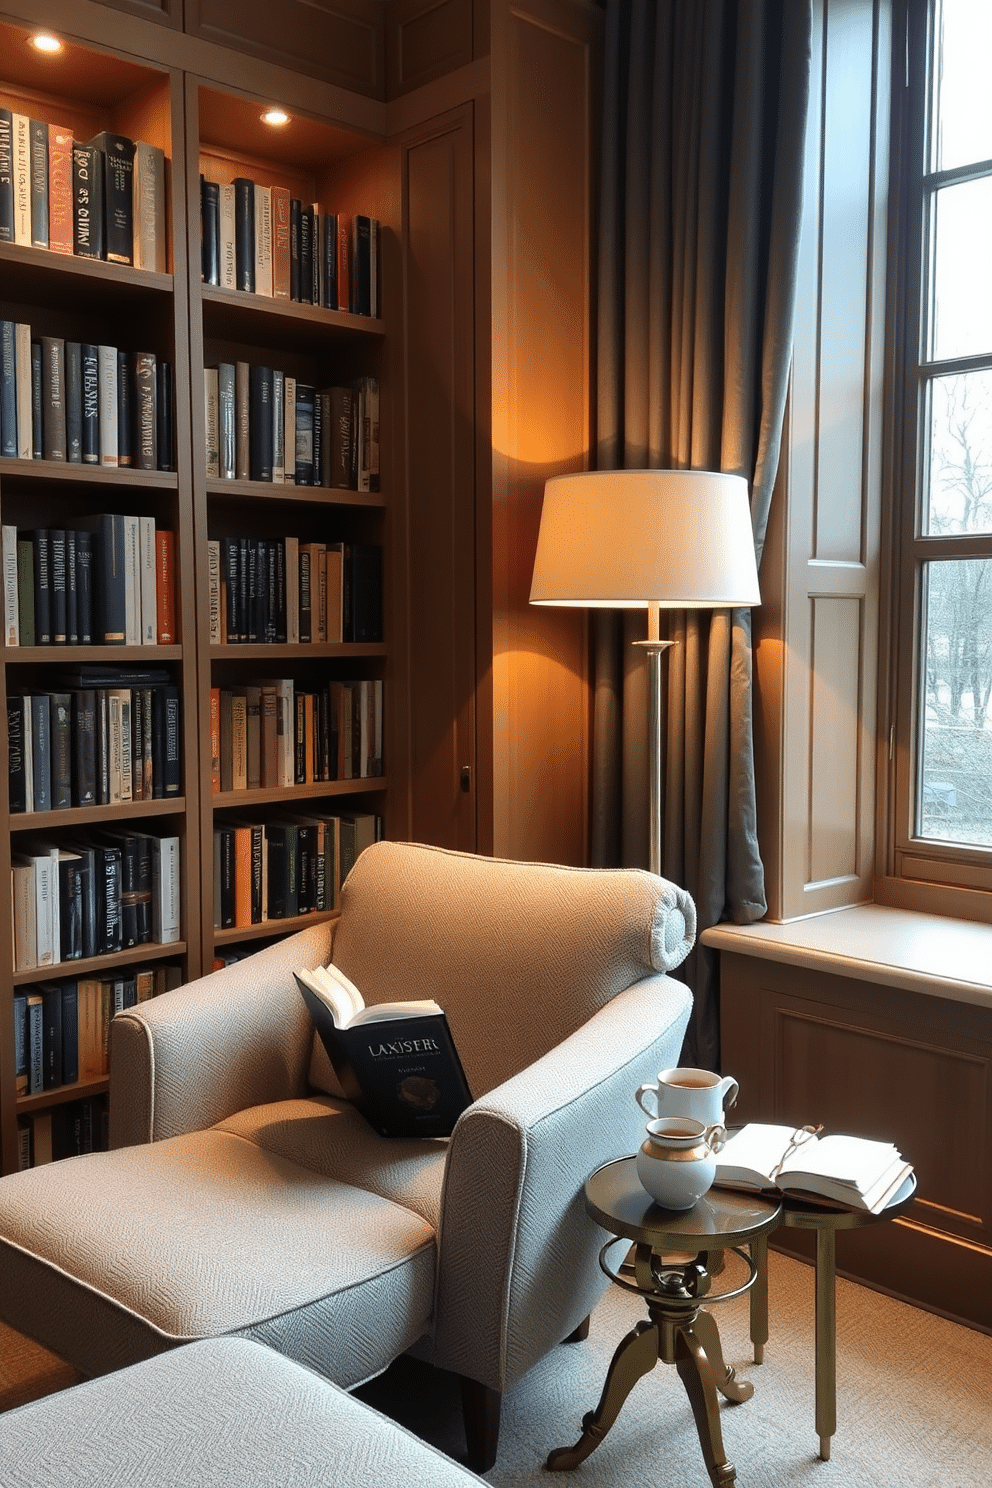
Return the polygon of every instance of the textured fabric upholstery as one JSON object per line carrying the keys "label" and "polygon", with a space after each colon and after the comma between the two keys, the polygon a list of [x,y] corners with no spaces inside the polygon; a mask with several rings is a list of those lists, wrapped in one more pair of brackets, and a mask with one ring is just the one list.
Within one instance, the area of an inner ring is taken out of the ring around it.
{"label": "textured fabric upholstery", "polygon": [[[584,870],[495,861],[413,845],[380,843],[366,849],[349,875],[336,928],[319,927],[114,1019],[110,1040],[114,1149],[0,1179],[0,1316],[91,1374],[121,1367],[189,1340],[234,1335],[259,1340],[347,1386],[369,1377],[409,1348],[500,1393],[574,1328],[607,1285],[596,1261],[604,1237],[583,1210],[582,1184],[594,1166],[635,1148],[643,1121],[633,1091],[678,1058],[692,1000],[685,986],[662,974],[691,944],[695,915],[688,895],[648,873]],[[446,1008],[475,1099],[447,1142],[380,1139],[346,1101],[321,1091],[326,1075],[292,971],[325,961],[331,955],[369,1000],[434,996]]]}
{"label": "textured fabric upholstery", "polygon": [[469,1488],[482,1480],[392,1422],[304,1368],[256,1344],[242,1340],[224,1339],[196,1343],[107,1377],[91,1381],[0,1416],[0,1458],[4,1488],[101,1488],[126,1484],[130,1488],[165,1488],[172,1483],[214,1488],[395,1488],[399,1485],[431,1484],[431,1488]]}

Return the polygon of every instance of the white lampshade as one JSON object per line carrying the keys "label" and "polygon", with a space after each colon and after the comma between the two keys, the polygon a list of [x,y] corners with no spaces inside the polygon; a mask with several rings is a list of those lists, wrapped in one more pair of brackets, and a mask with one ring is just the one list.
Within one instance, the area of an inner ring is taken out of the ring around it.
{"label": "white lampshade", "polygon": [[530,599],[537,604],[614,608],[709,608],[758,605],[760,600],[746,481],[739,476],[699,471],[624,470],[580,473],[551,478],[546,483]]}

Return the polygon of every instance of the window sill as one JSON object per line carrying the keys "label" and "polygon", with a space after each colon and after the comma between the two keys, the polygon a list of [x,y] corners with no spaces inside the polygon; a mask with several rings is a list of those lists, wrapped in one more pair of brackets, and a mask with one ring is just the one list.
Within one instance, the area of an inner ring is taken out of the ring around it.
{"label": "window sill", "polygon": [[723,952],[759,958],[992,1009],[992,925],[867,903],[784,923],[761,922],[748,926],[721,924],[701,932],[700,943]]}

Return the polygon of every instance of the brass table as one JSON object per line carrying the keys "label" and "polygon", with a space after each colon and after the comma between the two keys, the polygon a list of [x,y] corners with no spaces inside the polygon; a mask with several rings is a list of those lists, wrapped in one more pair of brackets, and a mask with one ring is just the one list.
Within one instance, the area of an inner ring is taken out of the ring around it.
{"label": "brass table", "polygon": [[[815,1426],[819,1439],[819,1457],[829,1460],[831,1439],[836,1430],[836,1238],[837,1231],[854,1229],[896,1217],[905,1211],[916,1193],[916,1177],[910,1175],[880,1214],[837,1208],[806,1201],[791,1194],[783,1196],[781,1222],[784,1228],[810,1229],[816,1232],[815,1269]],[[767,1233],[757,1237],[750,1250],[759,1275],[750,1295],[750,1333],[756,1363],[762,1363],[768,1335]]]}
{"label": "brass table", "polygon": [[[634,1384],[660,1361],[675,1365],[689,1398],[707,1470],[714,1488],[729,1488],[736,1480],[735,1467],[725,1456],[716,1391],[737,1404],[752,1397],[753,1385],[735,1380],[735,1371],[724,1362],[716,1321],[700,1302],[711,1290],[710,1258],[732,1249],[748,1266],[747,1280],[734,1290],[710,1296],[711,1303],[737,1296],[754,1286],[759,1268],[743,1246],[752,1247],[779,1222],[781,1205],[767,1196],[712,1189],[688,1211],[674,1212],[657,1206],[639,1183],[633,1156],[601,1166],[585,1183],[587,1213],[614,1236],[602,1249],[599,1262],[611,1281],[644,1297],[650,1321],[643,1320],[617,1345],[597,1408],[583,1417],[581,1438],[575,1446],[551,1451],[546,1466],[557,1471],[573,1469],[590,1454],[609,1432]],[[623,1264],[634,1241],[632,1266]]]}

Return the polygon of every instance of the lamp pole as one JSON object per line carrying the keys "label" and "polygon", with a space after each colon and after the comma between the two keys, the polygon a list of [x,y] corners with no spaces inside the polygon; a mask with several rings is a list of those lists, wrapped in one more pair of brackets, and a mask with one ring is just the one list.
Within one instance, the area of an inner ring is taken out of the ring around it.
{"label": "lamp pole", "polygon": [[649,850],[648,865],[651,873],[661,875],[662,847],[662,796],[660,774],[662,755],[661,663],[663,655],[675,642],[660,639],[660,607],[654,603],[647,606],[648,624],[648,639],[633,643],[644,652],[648,671],[648,724]]}

